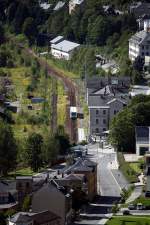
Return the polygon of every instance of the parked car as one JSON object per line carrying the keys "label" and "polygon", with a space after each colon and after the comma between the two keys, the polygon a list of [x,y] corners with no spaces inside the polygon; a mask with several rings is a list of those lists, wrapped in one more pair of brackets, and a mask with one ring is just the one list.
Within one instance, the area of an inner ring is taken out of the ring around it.
{"label": "parked car", "polygon": [[145,197],[150,197],[150,191],[148,191],[145,193]]}
{"label": "parked car", "polygon": [[124,210],[123,211],[123,215],[130,215],[130,210],[126,209]]}
{"label": "parked car", "polygon": [[135,210],[136,209],[136,205],[132,204],[129,204],[128,207],[129,210]]}
{"label": "parked car", "polygon": [[142,203],[137,203],[137,210],[141,210],[145,209],[145,208]]}

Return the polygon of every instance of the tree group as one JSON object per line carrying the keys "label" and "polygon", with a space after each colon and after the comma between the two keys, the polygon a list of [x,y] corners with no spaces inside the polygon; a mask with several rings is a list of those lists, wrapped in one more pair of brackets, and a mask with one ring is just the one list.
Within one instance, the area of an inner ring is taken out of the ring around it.
{"label": "tree group", "polygon": [[138,126],[150,126],[150,116],[149,118],[150,112],[150,96],[139,95],[139,96],[134,97],[129,105],[122,111],[115,116],[111,123],[110,130],[110,140],[111,142],[115,147],[118,151],[127,152],[135,152],[135,127]]}

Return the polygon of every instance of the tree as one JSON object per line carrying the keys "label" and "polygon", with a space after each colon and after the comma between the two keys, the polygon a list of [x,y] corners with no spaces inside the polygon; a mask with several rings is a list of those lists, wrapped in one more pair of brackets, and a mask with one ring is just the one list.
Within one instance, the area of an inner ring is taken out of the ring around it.
{"label": "tree", "polygon": [[86,193],[79,189],[75,189],[72,194],[72,208],[76,211],[78,211],[81,207],[83,205],[88,203],[87,197]]}
{"label": "tree", "polygon": [[35,172],[39,170],[38,169],[42,166],[43,162],[42,153],[43,142],[43,138],[40,134],[36,133],[33,133],[28,137],[27,142],[27,158],[29,166],[31,166],[31,167]]}
{"label": "tree", "polygon": [[7,223],[6,222],[6,218],[4,212],[0,212],[0,224],[2,225],[6,225]]}
{"label": "tree", "polygon": [[115,116],[111,123],[110,130],[110,139],[111,143],[115,146],[118,151],[129,152],[134,152],[135,150],[135,126],[150,126],[150,116],[149,118],[150,112],[150,96],[145,96],[141,95],[141,96],[134,97],[128,107],[127,107],[122,111]]}
{"label": "tree", "polygon": [[22,32],[26,35],[30,42],[31,43],[33,43],[33,41],[35,38],[37,34],[36,24],[35,23],[33,18],[31,17],[27,17],[29,18],[26,18],[23,24],[22,28]]}
{"label": "tree", "polygon": [[16,33],[20,33],[22,29],[22,24],[23,26],[24,21],[29,15],[29,8],[26,6],[28,5],[24,3],[26,2],[19,2],[19,3],[16,10],[15,15],[13,22],[13,26],[15,30]]}
{"label": "tree", "polygon": [[10,23],[12,23],[13,19],[14,19],[15,13],[17,9],[17,3],[16,2],[12,2],[9,6],[8,8],[7,17],[7,21]]}
{"label": "tree", "polygon": [[4,30],[2,24],[0,22],[0,44],[2,44],[3,43],[5,38],[4,35]]}
{"label": "tree", "polygon": [[31,203],[31,197],[29,195],[25,197],[23,201],[22,210],[25,211],[29,211]]}
{"label": "tree", "polygon": [[95,75],[96,73],[96,63],[95,54],[94,50],[88,50],[88,52],[86,54],[85,62],[86,66],[85,64],[86,68],[85,67],[87,75],[89,77],[90,77]]}
{"label": "tree", "polygon": [[64,128],[63,126],[58,126],[55,136],[54,135],[56,142],[60,143],[59,144],[59,154],[64,155],[68,152],[69,146],[70,148],[69,136],[65,133]]}
{"label": "tree", "polygon": [[0,120],[0,171],[2,175],[7,175],[7,173],[16,167],[17,149],[17,147],[15,139],[11,128],[7,123]]}
{"label": "tree", "polygon": [[88,26],[88,34],[89,40],[91,44],[96,44],[101,46],[105,44],[108,37],[112,32],[111,31],[112,28],[111,21],[110,21],[107,19],[101,16],[100,16],[96,18],[92,24],[91,22]]}
{"label": "tree", "polygon": [[50,165],[56,160],[59,153],[59,144],[58,140],[56,140],[53,136],[51,137],[47,137],[47,139],[46,143],[44,147],[45,151],[44,152],[44,159],[45,163],[48,163]]}
{"label": "tree", "polygon": [[137,71],[140,72],[144,71],[143,70],[144,63],[141,57],[139,55],[135,60],[133,64],[133,68]]}

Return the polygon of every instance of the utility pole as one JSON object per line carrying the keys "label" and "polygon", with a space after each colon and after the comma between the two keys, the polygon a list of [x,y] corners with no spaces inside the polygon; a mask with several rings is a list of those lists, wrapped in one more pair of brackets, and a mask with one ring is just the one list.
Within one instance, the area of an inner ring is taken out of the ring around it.
{"label": "utility pole", "polygon": [[46,55],[45,71],[44,74],[45,74],[45,78],[43,79],[45,79],[44,84],[44,113],[46,110],[46,103],[47,89],[47,82],[48,74],[47,61],[47,56],[48,52]]}
{"label": "utility pole", "polygon": [[50,124],[51,132],[54,133],[56,132],[57,126],[57,102],[58,98],[57,87],[57,82],[56,78],[52,78],[52,88],[51,103],[51,117]]}

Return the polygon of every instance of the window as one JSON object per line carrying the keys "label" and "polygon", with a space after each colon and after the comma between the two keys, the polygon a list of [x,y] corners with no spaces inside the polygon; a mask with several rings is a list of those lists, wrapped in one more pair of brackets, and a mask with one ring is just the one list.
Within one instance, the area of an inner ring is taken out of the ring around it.
{"label": "window", "polygon": [[142,46],[142,49],[144,49],[144,46]]}
{"label": "window", "polygon": [[26,188],[29,188],[30,186],[29,182],[26,183]]}
{"label": "window", "polygon": [[103,128],[103,131],[106,131],[106,128]]}
{"label": "window", "polygon": [[95,131],[97,133],[99,133],[99,129],[97,127]]}
{"label": "window", "polygon": [[96,118],[96,124],[100,123],[99,122],[98,118],[97,120]]}
{"label": "window", "polygon": [[114,116],[117,112],[116,109],[115,111],[114,109]]}
{"label": "window", "polygon": [[103,119],[103,124],[106,124],[106,121],[107,120]]}
{"label": "window", "polygon": [[20,188],[22,187],[22,183],[20,181],[18,184],[19,189]]}
{"label": "window", "polygon": [[96,115],[98,115],[99,114],[99,110],[96,110]]}
{"label": "window", "polygon": [[103,115],[106,115],[106,110],[103,110]]}

